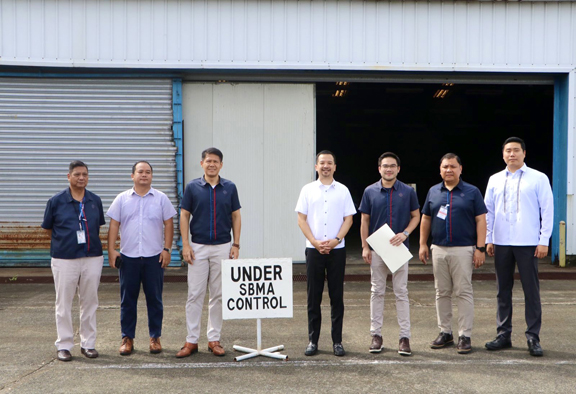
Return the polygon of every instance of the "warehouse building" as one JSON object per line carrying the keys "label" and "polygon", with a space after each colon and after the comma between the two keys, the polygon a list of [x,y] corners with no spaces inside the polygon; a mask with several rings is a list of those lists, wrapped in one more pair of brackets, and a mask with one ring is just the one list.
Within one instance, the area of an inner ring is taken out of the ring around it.
{"label": "warehouse building", "polygon": [[[304,239],[296,224],[295,204],[302,185],[313,180],[316,150],[329,149],[336,153],[338,164],[337,179],[348,186],[357,205],[365,187],[378,179],[376,160],[379,154],[390,149],[402,157],[402,181],[415,184],[421,204],[429,187],[439,181],[438,159],[449,150],[463,157],[463,178],[484,190],[489,176],[504,167],[500,147],[505,138],[514,134],[527,140],[527,164],[546,173],[552,181],[555,199],[555,228],[551,248],[554,260],[560,251],[558,223],[567,222],[566,254],[576,255],[574,183],[576,179],[574,156],[576,128],[576,3],[568,1],[517,1],[205,0],[134,0],[34,1],[0,0],[0,266],[49,265],[49,240],[39,227],[47,199],[66,186],[67,164],[74,159],[82,159],[90,166],[90,189],[101,196],[106,209],[117,194],[131,186],[130,171],[135,160],[148,159],[154,167],[154,187],[166,192],[176,207],[186,182],[201,175],[200,152],[208,146],[217,146],[225,153],[222,175],[238,185],[242,207],[242,257],[291,257],[296,261],[303,261]],[[348,238],[350,246],[359,245],[359,217]],[[175,247],[173,265],[181,264]]]}

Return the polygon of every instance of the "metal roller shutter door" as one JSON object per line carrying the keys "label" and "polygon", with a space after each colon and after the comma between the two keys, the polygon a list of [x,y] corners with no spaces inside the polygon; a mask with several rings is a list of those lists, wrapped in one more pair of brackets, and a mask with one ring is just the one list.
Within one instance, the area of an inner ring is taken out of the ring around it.
{"label": "metal roller shutter door", "polygon": [[[172,130],[172,80],[118,79],[32,79],[0,78],[0,265],[44,265],[49,263],[49,239],[40,227],[47,199],[68,185],[66,177],[69,162],[75,159],[84,160],[89,167],[90,176],[88,189],[101,196],[105,212],[117,194],[133,186],[130,176],[133,163],[138,160],[149,160],[154,170],[153,186],[167,194],[175,207],[178,207],[176,176],[175,147]],[[108,225],[101,230],[101,240],[106,241]],[[175,217],[175,240],[179,240],[178,223]],[[173,253],[173,262],[178,264],[177,254]]]}

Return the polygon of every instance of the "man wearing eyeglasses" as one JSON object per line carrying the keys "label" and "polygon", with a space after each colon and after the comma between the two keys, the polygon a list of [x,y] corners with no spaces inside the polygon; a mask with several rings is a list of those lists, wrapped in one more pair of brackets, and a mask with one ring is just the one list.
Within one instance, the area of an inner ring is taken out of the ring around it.
{"label": "man wearing eyeglasses", "polygon": [[502,149],[506,168],[492,176],[489,180],[485,197],[485,202],[488,210],[487,221],[487,253],[495,258],[495,266],[498,290],[497,297],[497,337],[484,345],[489,350],[498,350],[511,347],[512,317],[512,295],[515,267],[517,263],[525,299],[525,318],[527,325],[525,333],[530,356],[543,356],[539,335],[542,314],[539,287],[538,270],[538,260],[547,256],[549,241],[553,226],[553,197],[549,179],[545,174],[528,167],[524,162],[526,151],[524,140],[516,137],[509,137],[504,143]]}
{"label": "man wearing eyeglasses", "polygon": [[[371,297],[370,301],[372,342],[369,349],[369,353],[380,353],[383,347],[382,330],[385,292],[387,275],[391,272],[380,256],[372,250],[366,240],[370,235],[387,223],[396,235],[389,241],[393,246],[400,246],[403,242],[408,248],[408,238],[410,234],[417,226],[420,219],[419,206],[415,190],[397,179],[400,168],[400,158],[392,152],[385,152],[378,158],[378,170],[382,178],[366,188],[363,195],[359,209],[361,213],[361,224],[362,256],[365,262],[370,265],[371,273]],[[410,328],[410,312],[407,286],[408,272],[408,261],[403,266],[393,273],[392,280],[396,301],[397,318],[400,329],[400,335],[398,353],[404,356],[412,355],[409,340],[411,335]]]}

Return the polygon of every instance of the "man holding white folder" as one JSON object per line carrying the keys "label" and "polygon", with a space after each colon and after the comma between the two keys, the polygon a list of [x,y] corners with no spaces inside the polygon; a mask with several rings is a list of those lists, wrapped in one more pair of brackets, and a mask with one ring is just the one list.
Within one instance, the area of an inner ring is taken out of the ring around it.
{"label": "man holding white folder", "polygon": [[[408,248],[408,236],[417,226],[420,219],[419,206],[416,194],[413,188],[398,180],[397,176],[400,171],[400,158],[392,152],[386,152],[378,158],[378,170],[382,178],[365,189],[359,209],[361,213],[361,224],[362,256],[365,262],[371,265],[371,298],[370,302],[371,314],[371,325],[370,330],[372,337],[369,353],[380,353],[383,347],[382,333],[384,302],[387,276],[391,271],[379,255],[371,248],[366,239],[386,223],[396,235],[389,240],[392,245],[399,246],[403,243]],[[408,261],[392,274],[393,287],[396,298],[396,306],[398,323],[400,327],[399,354],[405,356],[411,356],[410,340],[410,312],[407,286],[408,272]]]}

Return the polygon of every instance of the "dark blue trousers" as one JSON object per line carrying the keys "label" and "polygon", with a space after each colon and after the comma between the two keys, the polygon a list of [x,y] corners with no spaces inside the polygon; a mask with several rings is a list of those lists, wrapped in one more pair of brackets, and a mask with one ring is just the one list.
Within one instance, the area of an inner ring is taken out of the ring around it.
{"label": "dark blue trousers", "polygon": [[137,320],[137,307],[141,284],[146,298],[148,317],[149,336],[156,338],[161,337],[162,324],[163,318],[163,304],[162,299],[164,270],[159,262],[160,255],[149,257],[132,258],[122,255],[123,264],[119,270],[120,289],[121,297],[121,323],[122,337],[134,338]]}

